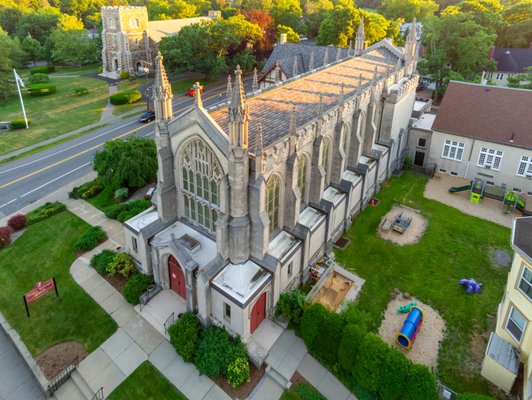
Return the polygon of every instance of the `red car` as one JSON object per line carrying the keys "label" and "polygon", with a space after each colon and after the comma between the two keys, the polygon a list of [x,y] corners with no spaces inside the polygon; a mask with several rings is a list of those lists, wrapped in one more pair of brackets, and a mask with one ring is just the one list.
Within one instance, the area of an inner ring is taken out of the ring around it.
{"label": "red car", "polygon": [[[186,97],[187,96],[194,97],[196,95],[196,91],[194,87],[185,92]],[[204,87],[202,86],[200,86],[200,93],[203,94],[204,92]]]}

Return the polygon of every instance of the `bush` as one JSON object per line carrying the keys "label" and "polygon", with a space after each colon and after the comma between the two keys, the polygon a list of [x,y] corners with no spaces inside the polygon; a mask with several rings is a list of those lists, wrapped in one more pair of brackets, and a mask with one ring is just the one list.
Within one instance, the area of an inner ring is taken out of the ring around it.
{"label": "bush", "polygon": [[130,75],[128,71],[121,71],[119,74],[120,79],[129,79],[130,77]]}
{"label": "bush", "polygon": [[408,374],[412,364],[397,348],[390,347],[383,365],[380,367],[382,371],[378,392],[381,399],[397,400],[402,399],[405,389],[405,385]]}
{"label": "bush", "polygon": [[496,399],[492,397],[474,393],[464,393],[460,395],[459,400],[494,400]]}
{"label": "bush", "polygon": [[132,256],[130,254],[121,252],[116,255],[111,263],[107,267],[106,271],[109,276],[113,276],[117,273],[126,278],[135,272],[136,268],[133,262]]}
{"label": "bush", "polygon": [[91,267],[95,268],[99,273],[106,273],[108,265],[112,262],[117,253],[113,251],[108,249],[104,249],[99,253],[92,256],[90,262]]}
{"label": "bush", "polygon": [[301,321],[301,335],[309,351],[314,354],[314,350],[319,347],[323,339],[321,331],[326,320],[328,311],[319,303],[312,303],[306,310]]}
{"label": "bush", "polygon": [[68,194],[70,198],[81,199],[79,198],[86,200],[94,197],[101,192],[104,188],[99,179],[100,178],[95,178],[95,179],[84,184],[78,187],[74,187],[72,191]]}
{"label": "bush", "polygon": [[294,325],[298,327],[300,325],[302,317],[308,304],[305,299],[305,297],[300,290],[296,290],[289,292],[285,292],[281,294],[276,306],[275,317],[283,316],[287,319],[289,323]]}
{"label": "bush", "polygon": [[52,203],[47,201],[44,205],[33,210],[27,214],[28,219],[27,221],[27,225],[31,225],[38,222],[57,214],[67,209],[63,203],[57,202]]}
{"label": "bush", "polygon": [[250,382],[250,371],[248,359],[245,357],[238,357],[228,364],[227,371],[227,380],[230,385],[234,388],[238,387],[245,382]]}
{"label": "bush", "polygon": [[121,201],[122,201],[126,200],[129,194],[129,189],[126,187],[125,187],[117,189],[114,193],[114,199]]}
{"label": "bush", "polygon": [[168,333],[170,337],[170,341],[179,355],[187,362],[193,362],[194,360],[198,343],[201,329],[200,323],[196,315],[191,312],[185,312],[178,321],[169,328]]}
{"label": "bush", "polygon": [[125,285],[123,290],[123,294],[126,300],[130,303],[135,305],[139,303],[141,294],[146,291],[148,285],[154,283],[153,277],[148,275],[138,273],[134,275],[129,279]]}
{"label": "bush", "polygon": [[437,400],[439,397],[435,377],[426,366],[418,364],[411,364],[410,367],[405,384],[405,390],[401,399],[408,400]]}
{"label": "bush", "polygon": [[116,204],[110,206],[106,208],[104,212],[107,218],[113,219],[117,219],[119,214],[127,210],[127,204]]}
{"label": "bush", "polygon": [[[26,128],[26,124],[24,118],[19,118],[11,121],[11,127],[13,130],[22,129]],[[28,127],[30,124],[31,120],[28,118],[27,117]]]}
{"label": "bush", "polygon": [[117,221],[123,222],[137,215],[151,206],[151,202],[143,199],[135,200],[123,205],[124,207],[120,209],[116,217]]}
{"label": "bush", "polygon": [[354,376],[358,384],[367,390],[374,392],[377,392],[382,379],[383,371],[383,366],[390,350],[390,348],[379,336],[369,332],[363,340],[355,362]]}
{"label": "bush", "polygon": [[39,66],[33,67],[30,69],[30,73],[31,75],[40,74],[47,74],[55,71],[55,66],[51,65],[47,65],[45,66]]}
{"label": "bush", "polygon": [[0,227],[0,248],[7,247],[11,242],[11,234],[13,233],[13,229],[8,226],[4,226],[6,227]]}
{"label": "bush", "polygon": [[142,94],[139,91],[135,90],[129,90],[127,91],[119,92],[114,94],[110,96],[110,100],[111,104],[116,105],[132,104],[138,101],[142,98]]}
{"label": "bush", "polygon": [[34,96],[42,96],[49,95],[55,92],[57,87],[53,84],[47,83],[39,83],[41,84],[37,84],[29,85],[27,89],[29,95]]}
{"label": "bush", "polygon": [[341,339],[344,326],[342,318],[339,314],[332,312],[326,312],[320,331],[320,335],[314,341],[312,345],[312,352],[315,357],[327,365],[331,366],[337,363],[338,359],[338,354],[339,344]]}
{"label": "bush", "polygon": [[344,326],[338,349],[338,361],[343,370],[350,375],[354,374],[355,361],[360,348],[361,344],[367,333],[366,325],[347,324],[349,325]]}
{"label": "bush", "polygon": [[22,229],[26,226],[27,222],[27,218],[26,215],[22,214],[18,214],[13,216],[8,220],[8,226],[12,228],[14,232]]}
{"label": "bush", "polygon": [[76,87],[78,88],[73,88],[75,95],[80,96],[85,95],[89,93],[89,90],[87,88],[83,87]]}
{"label": "bush", "polygon": [[107,236],[104,230],[99,226],[93,226],[74,243],[74,251],[87,251],[92,249],[107,239]]}
{"label": "bush", "polygon": [[227,350],[230,345],[230,339],[229,334],[223,329],[215,326],[211,326],[201,333],[196,354],[196,366],[201,374],[204,374],[212,378],[222,376],[226,374],[227,368],[226,359],[227,361]]}
{"label": "bush", "polygon": [[36,74],[32,74],[29,78],[29,83],[32,84],[45,83],[49,82],[49,76],[45,73],[34,73]]}

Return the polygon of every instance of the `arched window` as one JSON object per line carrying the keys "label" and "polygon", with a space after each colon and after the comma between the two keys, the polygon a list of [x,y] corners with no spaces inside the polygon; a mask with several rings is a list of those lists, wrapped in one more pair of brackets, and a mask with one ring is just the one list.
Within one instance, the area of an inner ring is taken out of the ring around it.
{"label": "arched window", "polygon": [[301,154],[298,164],[298,168],[297,185],[301,194],[300,201],[301,206],[304,206],[306,203],[307,181],[308,169],[308,164],[307,157]]}
{"label": "arched window", "polygon": [[130,27],[134,29],[139,28],[140,26],[140,21],[139,19],[135,17],[130,19]]}
{"label": "arched window", "polygon": [[266,210],[269,218],[270,224],[270,234],[280,228],[280,180],[279,176],[274,174],[269,178],[267,182],[266,205]]}
{"label": "arched window", "polygon": [[115,20],[112,18],[108,18],[108,25],[110,29],[115,29]]}
{"label": "arched window", "polygon": [[223,175],[221,167],[215,155],[202,140],[194,140],[185,147],[182,156],[182,189],[185,212],[185,217],[199,224],[214,233],[215,229],[215,225],[220,203],[220,182]]}
{"label": "arched window", "polygon": [[322,166],[325,172],[325,179],[327,183],[328,181],[329,170],[330,158],[330,144],[328,139],[324,139],[323,141],[322,148]]}

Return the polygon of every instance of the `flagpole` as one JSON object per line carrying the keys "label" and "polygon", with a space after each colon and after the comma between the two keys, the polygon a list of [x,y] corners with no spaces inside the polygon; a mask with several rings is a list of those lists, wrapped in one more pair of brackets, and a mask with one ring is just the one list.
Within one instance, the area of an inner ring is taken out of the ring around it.
{"label": "flagpole", "polygon": [[28,123],[27,119],[24,105],[19,84],[19,80],[17,75],[15,69],[13,69],[14,74],[20,101],[23,113],[26,129],[29,129]]}

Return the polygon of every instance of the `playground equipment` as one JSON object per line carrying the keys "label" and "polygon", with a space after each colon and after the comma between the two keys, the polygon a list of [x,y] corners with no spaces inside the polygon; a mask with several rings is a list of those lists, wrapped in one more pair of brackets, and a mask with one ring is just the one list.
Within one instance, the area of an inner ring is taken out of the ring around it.
{"label": "playground equipment", "polygon": [[[502,208],[507,214],[512,212],[516,208],[523,212],[525,206],[525,201],[519,198],[520,192],[515,190],[507,190],[502,200]],[[506,205],[506,210],[504,209]]]}
{"label": "playground equipment", "polygon": [[401,211],[396,217],[392,225],[392,229],[402,234],[406,231],[411,223],[412,219],[412,217],[405,217]]}
{"label": "playground equipment", "polygon": [[423,320],[423,313],[421,309],[416,306],[412,306],[400,332],[396,334],[396,343],[403,348],[407,350],[410,350],[420,328]]}
{"label": "playground equipment", "polygon": [[466,186],[456,187],[452,187],[447,190],[452,193],[464,191],[469,190],[471,190],[471,185],[464,185]]}
{"label": "playground equipment", "polygon": [[483,197],[485,184],[483,180],[479,178],[474,178],[471,185],[470,202],[476,204],[478,204],[481,198]]}
{"label": "playground equipment", "polygon": [[412,307],[417,305],[417,303],[416,302],[412,302],[406,305],[402,306],[401,306],[397,308],[397,312],[402,313],[406,313],[410,311]]}
{"label": "playground equipment", "polygon": [[469,293],[479,293],[482,287],[482,283],[478,283],[472,278],[468,279],[462,279],[459,281],[460,285],[465,285],[466,287],[466,292]]}

